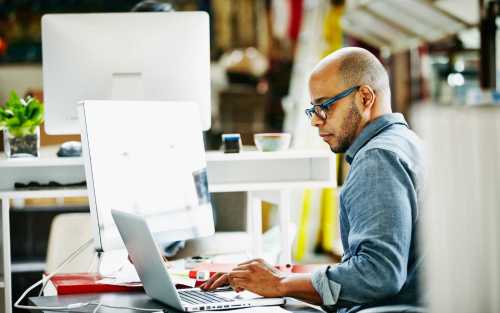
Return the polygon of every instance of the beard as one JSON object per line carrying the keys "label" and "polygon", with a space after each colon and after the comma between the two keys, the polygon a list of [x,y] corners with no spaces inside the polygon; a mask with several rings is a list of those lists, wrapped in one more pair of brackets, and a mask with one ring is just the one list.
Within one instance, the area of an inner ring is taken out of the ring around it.
{"label": "beard", "polygon": [[330,146],[332,152],[337,153],[345,153],[354,141],[355,140],[357,131],[361,121],[361,114],[356,106],[354,102],[351,102],[348,113],[344,118],[340,127],[340,131],[334,136],[337,142],[334,146]]}

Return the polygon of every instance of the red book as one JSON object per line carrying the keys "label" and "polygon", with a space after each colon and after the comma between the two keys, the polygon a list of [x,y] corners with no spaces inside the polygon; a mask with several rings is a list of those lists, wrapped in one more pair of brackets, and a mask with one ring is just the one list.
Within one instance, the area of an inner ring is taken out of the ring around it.
{"label": "red book", "polygon": [[96,273],[77,273],[73,274],[58,274],[51,278],[51,282],[57,291],[58,295],[72,294],[93,293],[139,291],[143,290],[142,284],[128,284],[124,285],[120,284],[107,284],[99,282],[104,277]]}

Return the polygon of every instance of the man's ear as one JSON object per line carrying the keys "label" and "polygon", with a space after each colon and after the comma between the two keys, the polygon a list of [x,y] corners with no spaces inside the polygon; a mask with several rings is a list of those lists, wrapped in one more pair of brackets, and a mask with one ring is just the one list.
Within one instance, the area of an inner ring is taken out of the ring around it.
{"label": "man's ear", "polygon": [[376,99],[376,95],[374,90],[369,86],[367,85],[361,85],[359,89],[359,93],[361,98],[361,102],[363,106],[364,109],[368,109],[372,107],[374,104]]}

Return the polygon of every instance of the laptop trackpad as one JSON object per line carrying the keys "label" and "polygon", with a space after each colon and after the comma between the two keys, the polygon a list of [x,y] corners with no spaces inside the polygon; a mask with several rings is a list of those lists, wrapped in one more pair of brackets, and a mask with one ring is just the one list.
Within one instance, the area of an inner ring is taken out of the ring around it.
{"label": "laptop trackpad", "polygon": [[225,291],[223,292],[217,292],[216,291],[217,295],[227,298],[237,300],[248,300],[264,298],[262,297],[249,291],[236,292],[234,291]]}

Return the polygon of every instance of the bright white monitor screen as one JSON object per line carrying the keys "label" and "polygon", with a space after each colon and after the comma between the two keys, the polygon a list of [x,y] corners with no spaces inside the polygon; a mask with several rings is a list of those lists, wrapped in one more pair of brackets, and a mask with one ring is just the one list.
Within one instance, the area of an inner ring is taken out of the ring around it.
{"label": "bright white monitor screen", "polygon": [[118,100],[193,101],[199,105],[203,130],[209,130],[211,121],[210,84],[210,52],[209,17],[205,12],[157,12],[133,13],[68,14],[45,14],[42,19],[42,39],[44,102],[46,108],[45,125],[48,134],[80,134],[77,112],[77,106],[80,101],[89,100]]}
{"label": "bright white monitor screen", "polygon": [[121,210],[144,216],[159,244],[180,240],[210,235],[214,233],[213,217],[208,188],[205,155],[201,127],[197,119],[191,118],[199,115],[197,107],[194,103],[184,102],[108,101],[86,101],[79,108],[82,131],[82,143],[94,235],[97,251],[107,251],[124,248],[123,244],[110,213],[111,209]]}

